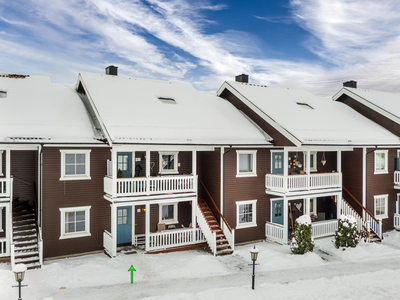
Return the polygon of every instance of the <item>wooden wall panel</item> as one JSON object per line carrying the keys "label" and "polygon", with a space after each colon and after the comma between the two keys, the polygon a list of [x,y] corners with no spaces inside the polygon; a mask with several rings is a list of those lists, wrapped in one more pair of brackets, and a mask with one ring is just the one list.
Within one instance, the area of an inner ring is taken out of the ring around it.
{"label": "wooden wall panel", "polygon": [[20,198],[20,200],[32,200],[36,202],[36,198],[37,172],[37,151],[17,151],[13,150],[11,153],[11,174],[13,177],[13,199]]}
{"label": "wooden wall panel", "polygon": [[[103,183],[103,179],[106,174],[106,163],[107,159],[111,159],[111,153],[109,148],[98,147],[91,149],[90,158],[90,180],[81,180],[59,181],[60,177],[61,157],[60,148],[46,147],[43,150],[43,226],[44,258],[74,254],[98,250],[103,250],[103,230],[111,231],[111,216],[110,203],[103,198],[104,192]],[[90,215],[90,226],[91,236],[67,239],[60,240],[60,213],[59,208],[78,207],[81,206],[91,206]]]}
{"label": "wooden wall panel", "polygon": [[[358,148],[353,151],[348,151],[342,152],[342,183],[345,188],[362,204],[362,159],[363,161],[362,153],[362,149]],[[360,214],[362,213],[361,207],[357,204],[343,191],[343,196],[356,211]]]}

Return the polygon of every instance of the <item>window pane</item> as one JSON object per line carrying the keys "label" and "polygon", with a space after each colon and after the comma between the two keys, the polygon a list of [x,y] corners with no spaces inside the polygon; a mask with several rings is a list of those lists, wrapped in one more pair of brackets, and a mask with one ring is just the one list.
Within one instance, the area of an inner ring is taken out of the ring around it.
{"label": "window pane", "polygon": [[310,154],[310,169],[314,168],[314,154]]}
{"label": "window pane", "polygon": [[162,158],[162,164],[163,164],[162,168],[165,170],[174,170],[174,163],[175,165],[174,159],[174,155],[163,155]]}
{"label": "window pane", "polygon": [[85,231],[85,221],[78,221],[80,222],[76,222],[76,232]]}
{"label": "window pane", "polygon": [[76,165],[76,174],[79,175],[85,174],[85,165]]}
{"label": "window pane", "polygon": [[65,154],[65,160],[66,164],[74,164],[75,162],[75,154]]}
{"label": "window pane", "polygon": [[74,175],[75,173],[75,165],[66,165],[65,168],[65,174],[68,175]]}
{"label": "window pane", "polygon": [[165,220],[170,219],[174,219],[174,205],[164,205],[162,208],[162,219]]}
{"label": "window pane", "polygon": [[79,221],[85,220],[85,211],[80,211],[76,212],[76,220]]}
{"label": "window pane", "polygon": [[67,222],[71,222],[75,221],[75,212],[67,212],[66,215],[66,220]]}
{"label": "window pane", "polygon": [[379,171],[379,170],[381,171],[386,170],[385,163],[385,153],[375,153],[375,169]]}
{"label": "window pane", "polygon": [[239,154],[239,172],[252,172],[253,166],[253,155],[251,154]]}
{"label": "window pane", "polygon": [[85,154],[76,154],[76,163],[80,164],[85,163]]}
{"label": "window pane", "polygon": [[75,223],[66,223],[66,233],[76,232],[75,231]]}

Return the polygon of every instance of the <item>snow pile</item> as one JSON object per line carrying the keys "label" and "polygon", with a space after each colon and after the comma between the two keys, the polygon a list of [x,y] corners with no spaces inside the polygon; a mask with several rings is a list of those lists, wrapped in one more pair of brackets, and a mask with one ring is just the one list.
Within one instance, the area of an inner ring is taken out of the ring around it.
{"label": "snow pile", "polygon": [[300,217],[296,219],[296,222],[300,225],[311,225],[311,219],[309,215],[304,215],[300,216]]}

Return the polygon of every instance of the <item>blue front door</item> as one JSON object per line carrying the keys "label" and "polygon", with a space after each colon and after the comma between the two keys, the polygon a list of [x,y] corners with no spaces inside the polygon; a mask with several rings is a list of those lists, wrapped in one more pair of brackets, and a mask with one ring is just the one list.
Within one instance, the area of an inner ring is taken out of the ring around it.
{"label": "blue front door", "polygon": [[128,152],[118,152],[117,155],[117,173],[119,169],[120,170],[121,170],[123,174],[123,177],[126,178],[132,177],[132,153]]}
{"label": "blue front door", "polygon": [[274,200],[276,201],[272,201],[272,223],[283,225],[283,205],[284,201],[282,200]]}
{"label": "blue front door", "polygon": [[282,174],[284,173],[283,166],[284,165],[283,160],[284,153],[282,152],[272,152],[272,173],[275,174]]}
{"label": "blue front door", "polygon": [[117,209],[117,244],[130,243],[131,243],[132,239],[132,207],[120,207],[118,208]]}

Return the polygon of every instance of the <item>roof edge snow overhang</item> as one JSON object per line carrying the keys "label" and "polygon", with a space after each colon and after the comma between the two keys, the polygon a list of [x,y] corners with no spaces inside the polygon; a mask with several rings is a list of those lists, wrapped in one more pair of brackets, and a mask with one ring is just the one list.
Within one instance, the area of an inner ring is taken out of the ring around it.
{"label": "roof edge snow overhang", "polygon": [[384,109],[371,102],[364,98],[360,96],[356,93],[349,89],[345,87],[342,87],[342,89],[338,91],[335,95],[331,96],[333,101],[337,101],[342,95],[346,95],[350,97],[369,108],[379,113],[394,122],[398,124],[400,124],[400,117],[399,117]]}
{"label": "roof edge snow overhang", "polygon": [[110,135],[104,123],[96,106],[95,103],[90,95],[90,93],[85,83],[81,74],[79,72],[76,84],[76,89],[80,81],[86,93],[86,95],[92,107],[97,119],[98,120],[101,127],[101,129],[106,137],[109,144],[112,146],[112,140]]}
{"label": "roof edge snow overhang", "polygon": [[302,145],[301,140],[277,123],[274,119],[269,116],[262,110],[257,106],[238,91],[226,81],[222,85],[217,92],[217,96],[219,96],[223,93],[225,89],[232,93],[236,97],[252,110],[260,117],[266,122],[270,124],[273,127],[281,134],[296,146],[298,147]]}

